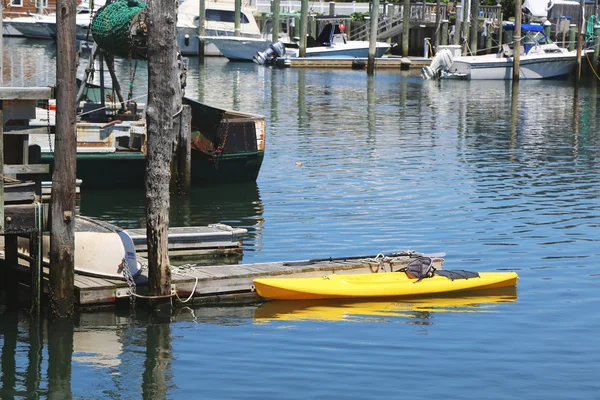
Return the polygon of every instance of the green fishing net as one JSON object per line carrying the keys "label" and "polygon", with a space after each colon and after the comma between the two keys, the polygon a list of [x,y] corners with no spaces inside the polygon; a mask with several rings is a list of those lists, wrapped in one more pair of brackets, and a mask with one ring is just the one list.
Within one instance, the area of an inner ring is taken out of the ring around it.
{"label": "green fishing net", "polygon": [[93,38],[100,48],[109,53],[123,57],[128,58],[135,56],[135,52],[133,48],[133,43],[130,31],[132,21],[136,15],[146,8],[146,4],[135,0],[119,0],[108,4],[98,10],[92,22],[91,30]]}

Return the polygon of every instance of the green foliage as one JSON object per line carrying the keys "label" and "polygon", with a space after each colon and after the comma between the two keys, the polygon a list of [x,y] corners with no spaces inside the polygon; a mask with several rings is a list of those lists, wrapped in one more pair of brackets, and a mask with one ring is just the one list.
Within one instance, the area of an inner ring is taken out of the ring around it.
{"label": "green foliage", "polygon": [[367,12],[355,12],[351,14],[352,21],[365,21],[365,17],[366,17],[370,14]]}

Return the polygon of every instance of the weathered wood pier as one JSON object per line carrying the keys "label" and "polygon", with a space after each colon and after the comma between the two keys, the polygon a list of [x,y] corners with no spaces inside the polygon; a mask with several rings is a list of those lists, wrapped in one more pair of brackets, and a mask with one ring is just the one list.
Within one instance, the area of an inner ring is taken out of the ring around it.
{"label": "weathered wood pier", "polygon": [[[221,302],[240,303],[260,300],[253,288],[253,279],[268,276],[301,277],[322,276],[333,273],[339,274],[358,273],[374,273],[396,271],[405,267],[416,253],[410,252],[401,252],[387,255],[294,261],[245,264],[200,266],[192,264],[180,266],[171,266],[171,296],[174,303],[217,303]],[[139,301],[144,301],[148,293],[148,269],[143,267],[141,274],[135,277],[135,285],[131,288],[125,280],[109,279],[79,274],[75,274],[75,306],[81,309],[114,307],[121,305],[127,305],[132,296]],[[28,285],[30,274],[30,269],[22,266],[16,266],[11,269],[19,278],[19,284],[22,291],[22,299],[26,301],[26,295],[29,291]],[[430,255],[433,259],[435,268],[443,268],[443,254]],[[44,268],[44,274],[47,275],[48,270]],[[49,287],[45,283],[44,288]]]}

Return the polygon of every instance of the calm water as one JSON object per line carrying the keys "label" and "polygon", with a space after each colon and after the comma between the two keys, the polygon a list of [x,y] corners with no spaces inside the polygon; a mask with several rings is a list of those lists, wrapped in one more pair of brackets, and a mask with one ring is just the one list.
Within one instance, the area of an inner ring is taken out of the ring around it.
{"label": "calm water", "polygon": [[[536,399],[592,399],[598,397],[600,278],[600,119],[596,78],[587,78],[578,91],[570,81],[521,82],[517,102],[511,104],[511,85],[503,82],[423,82],[417,73],[380,70],[370,79],[364,71],[277,69],[210,59],[202,66],[191,60],[186,95],[217,106],[262,114],[268,118],[266,157],[257,184],[195,188],[191,195],[172,198],[171,225],[204,225],[218,222],[249,229],[241,261],[245,263],[370,254],[408,249],[446,253],[445,267],[479,271],[516,270],[521,275],[517,290],[469,299],[443,299],[413,302],[259,304],[241,307],[182,308],[166,319],[137,312],[82,314],[74,321],[56,323],[32,319],[26,314],[2,313],[0,398],[25,397],[137,399],[141,398],[201,398],[370,399],[375,398]],[[10,40],[5,46],[4,85],[51,85],[54,81],[55,48],[50,43]],[[80,211],[129,228],[144,224],[144,193],[137,191],[94,192],[83,190]],[[145,73],[139,68],[134,86],[137,95],[144,92]],[[122,63],[120,70],[128,78],[131,67]]]}

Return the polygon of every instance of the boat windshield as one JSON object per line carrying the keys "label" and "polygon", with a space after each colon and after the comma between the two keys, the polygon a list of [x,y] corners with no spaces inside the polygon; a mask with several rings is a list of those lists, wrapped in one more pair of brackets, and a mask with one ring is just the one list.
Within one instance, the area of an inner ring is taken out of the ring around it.
{"label": "boat windshield", "polygon": [[526,32],[526,33],[522,41],[525,46],[539,44],[541,45],[546,44],[551,44],[553,43],[544,33],[540,32]]}

